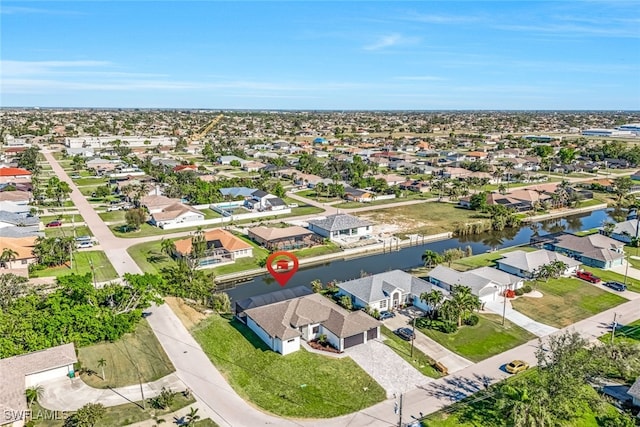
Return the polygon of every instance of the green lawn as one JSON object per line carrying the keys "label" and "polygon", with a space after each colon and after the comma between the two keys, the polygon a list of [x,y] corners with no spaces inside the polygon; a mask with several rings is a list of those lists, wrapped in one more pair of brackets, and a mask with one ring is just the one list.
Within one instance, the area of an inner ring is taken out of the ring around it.
{"label": "green lawn", "polygon": [[40,219],[45,225],[50,222],[56,220],[61,220],[65,224],[69,224],[81,222],[85,222],[83,218],[80,214],[67,214],[59,213],[61,214],[40,216]]}
{"label": "green lawn", "polygon": [[516,250],[521,250],[527,252],[531,252],[538,249],[527,246],[520,246],[518,247],[512,247],[493,252],[490,252],[460,259],[453,262],[451,266],[454,269],[461,271],[465,271],[476,268],[495,265],[495,260],[502,258],[506,253],[515,251]]}
{"label": "green lawn", "polygon": [[[608,292],[579,279],[562,277],[557,279],[551,279],[547,282],[537,281],[531,282],[532,287],[538,290],[543,294],[543,298],[520,297],[511,302],[514,309],[539,322],[559,328],[565,327],[598,313],[628,301],[620,296]],[[600,275],[599,270],[596,274]]]}
{"label": "green lawn", "polygon": [[93,263],[96,282],[102,282],[116,279],[118,275],[106,255],[103,251],[79,251],[74,253],[73,258],[73,264],[71,269],[68,262],[65,266],[52,267],[41,270],[34,271],[28,275],[30,278],[41,277],[56,277],[73,273],[83,275],[91,272],[91,262]]}
{"label": "green lawn", "polygon": [[[195,403],[195,397],[186,398],[182,393],[178,393],[170,407],[163,410],[152,409],[151,405],[147,402],[146,406],[147,410],[143,409],[142,401],[110,407],[106,407],[104,417],[100,419],[96,425],[103,427],[120,427],[135,423],[152,419],[153,414],[166,421],[166,425],[172,425],[168,422],[173,418],[167,415],[171,413]],[[32,408],[35,426],[46,427],[64,427],[64,420],[47,420],[43,419],[48,410],[44,409],[37,402]],[[215,426],[215,424],[196,424],[196,426]],[[41,415],[39,419],[35,419],[39,414]],[[48,412],[49,418],[53,415]],[[213,421],[209,419],[203,421]]]}
{"label": "green lawn", "polygon": [[161,252],[160,240],[157,241],[147,242],[134,245],[128,248],[127,251],[142,271],[152,274],[157,274],[165,267],[169,267],[176,264],[172,258]]}
{"label": "green lawn", "polygon": [[[640,280],[635,279],[631,277],[627,277],[626,282],[624,275],[614,272],[591,267],[583,266],[584,269],[589,271],[604,281],[616,281],[622,283],[626,283],[628,291],[640,292]],[[640,260],[629,259],[630,263],[632,267],[640,269]]]}
{"label": "green lawn", "polygon": [[[157,380],[175,371],[174,367],[158,341],[147,321],[142,318],[133,333],[126,334],[119,340],[112,343],[106,342],[78,348],[78,359],[81,363],[84,370],[94,370],[95,374],[82,373],[81,377],[85,383],[95,388],[120,387],[139,384],[138,372],[144,382],[149,382]],[[104,359],[106,364],[104,371],[106,379],[101,379],[102,369],[97,366],[100,359]]]}
{"label": "green lawn", "polygon": [[266,249],[259,246],[245,236],[238,235],[236,234],[237,237],[249,244],[253,247],[253,256],[246,258],[239,258],[234,263],[212,268],[215,275],[222,275],[260,268],[258,262],[268,257],[269,253]]}
{"label": "green lawn", "polygon": [[[72,227],[69,226],[57,227],[51,227],[45,228],[45,237],[51,237],[85,236],[87,235],[91,236],[93,235],[88,227],[84,225],[80,226]],[[75,234],[73,233],[75,228]]]}
{"label": "green lawn", "polygon": [[455,204],[451,203],[437,202],[427,202],[410,205],[365,212],[358,214],[359,217],[368,219],[375,223],[402,224],[406,229],[405,234],[416,233],[427,235],[454,231],[458,225],[463,224],[474,223],[482,221],[488,221],[487,215],[469,209],[457,208]]}
{"label": "green lawn", "polygon": [[342,251],[335,243],[331,242],[325,244],[308,248],[301,249],[297,250],[290,251],[295,254],[299,258],[306,258],[328,254]]}
{"label": "green lawn", "polygon": [[455,333],[447,334],[430,329],[420,328],[421,332],[452,351],[474,362],[478,362],[536,338],[536,336],[523,329],[507,320],[504,327],[501,325],[502,317],[494,314],[479,314],[480,322],[474,326],[464,326],[458,329]]}
{"label": "green lawn", "polygon": [[337,208],[346,209],[359,208],[369,206],[385,205],[388,204],[402,202],[411,200],[415,200],[428,199],[434,197],[431,193],[411,193],[405,197],[399,197],[392,199],[375,200],[371,202],[362,203],[358,202],[345,202],[333,205],[332,206]]}
{"label": "green lawn", "polygon": [[[100,185],[104,185],[109,182],[109,180],[103,177],[82,177],[84,178],[74,179],[72,180],[76,186],[80,187],[87,186]],[[82,174],[78,175],[82,176]],[[75,174],[70,174],[73,175]]]}
{"label": "green lawn", "polygon": [[195,329],[193,334],[209,357],[237,392],[243,397],[264,410],[280,416],[308,418],[329,418],[354,412],[385,400],[385,391],[350,358],[337,359],[308,352],[302,349],[285,357],[272,351],[248,328],[236,320],[230,320],[214,315]]}
{"label": "green lawn", "polygon": [[125,232],[122,231],[122,226],[117,224],[109,226],[115,236],[123,238],[133,238],[155,236],[160,236],[173,233],[187,231],[195,231],[199,228],[203,228],[200,226],[196,226],[165,230],[151,225],[147,223],[143,223],[138,230]]}
{"label": "green lawn", "polygon": [[116,210],[118,211],[112,211],[99,213],[100,218],[105,222],[118,223],[124,223],[125,221],[125,211],[121,210]]}
{"label": "green lawn", "polygon": [[409,363],[420,372],[424,375],[433,378],[439,378],[443,375],[438,370],[433,367],[435,361],[421,351],[414,347],[413,352],[413,356],[411,356],[411,344],[399,337],[386,327],[382,325],[381,330],[384,340],[384,344],[388,346],[396,352],[401,357]]}
{"label": "green lawn", "polygon": [[[297,192],[295,194],[315,201],[322,202],[328,202],[339,201],[343,200],[338,197],[328,197],[324,196],[318,197],[316,195],[316,191],[312,189],[308,189],[310,190],[305,190]],[[296,201],[295,201],[294,203],[300,203]]]}
{"label": "green lawn", "polygon": [[594,206],[602,204],[607,202],[602,200],[593,198],[595,199],[584,200],[579,202],[577,206],[577,208],[581,208]]}
{"label": "green lawn", "polygon": [[580,237],[589,235],[596,234],[599,232],[599,228],[591,228],[593,229],[584,230],[577,232],[573,233],[577,236],[581,236]]}
{"label": "green lawn", "polygon": [[[622,324],[625,325],[617,329],[614,336],[614,340],[617,342],[627,342],[636,343],[640,344],[640,320],[637,320],[629,324],[624,324],[624,319],[621,319]],[[603,342],[607,343],[611,342],[611,333],[608,333],[598,338]]]}
{"label": "green lawn", "polygon": [[200,213],[201,211],[205,216],[205,220],[219,218],[223,216],[219,213],[208,208],[204,208],[206,209],[200,209]]}

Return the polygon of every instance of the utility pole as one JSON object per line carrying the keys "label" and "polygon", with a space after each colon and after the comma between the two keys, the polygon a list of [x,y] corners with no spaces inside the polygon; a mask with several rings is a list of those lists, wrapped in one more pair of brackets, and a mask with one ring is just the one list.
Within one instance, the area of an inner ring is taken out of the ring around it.
{"label": "utility pole", "polygon": [[403,395],[401,392],[399,399],[399,420],[398,427],[402,427],[402,413],[403,399]]}
{"label": "utility pole", "polygon": [[503,290],[503,307],[502,322],[502,326],[505,326],[506,308],[506,303],[507,299],[506,290],[507,292],[506,288],[504,292]]}
{"label": "utility pole", "polygon": [[612,326],[611,341],[611,345],[613,345],[614,341],[615,332],[618,324],[616,320],[618,315],[616,314],[618,313],[614,313],[614,320]]}
{"label": "utility pole", "polygon": [[411,348],[410,357],[414,356],[413,355],[414,344],[415,338],[415,319],[416,321],[415,315],[412,319],[412,333],[411,344]]}

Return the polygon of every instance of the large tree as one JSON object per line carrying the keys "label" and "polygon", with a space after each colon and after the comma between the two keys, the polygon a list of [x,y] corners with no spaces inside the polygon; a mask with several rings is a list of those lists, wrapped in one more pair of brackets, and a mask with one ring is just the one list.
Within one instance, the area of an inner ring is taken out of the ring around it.
{"label": "large tree", "polygon": [[434,251],[430,250],[425,250],[421,257],[425,267],[431,268],[439,264],[443,261],[443,257],[441,255]]}

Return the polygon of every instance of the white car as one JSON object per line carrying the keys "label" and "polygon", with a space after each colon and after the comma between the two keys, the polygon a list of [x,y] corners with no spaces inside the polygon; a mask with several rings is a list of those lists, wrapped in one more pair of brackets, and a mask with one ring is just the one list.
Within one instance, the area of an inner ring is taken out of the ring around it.
{"label": "white car", "polygon": [[79,249],[88,248],[92,248],[94,245],[94,243],[90,241],[85,241],[77,244],[76,247]]}
{"label": "white car", "polygon": [[111,206],[110,205],[107,209],[107,212],[116,211],[121,210],[121,206],[115,205]]}

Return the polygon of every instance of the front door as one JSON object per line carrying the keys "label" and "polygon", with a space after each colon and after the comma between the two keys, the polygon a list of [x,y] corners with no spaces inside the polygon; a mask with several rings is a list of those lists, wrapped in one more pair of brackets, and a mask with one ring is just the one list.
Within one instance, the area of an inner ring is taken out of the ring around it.
{"label": "front door", "polygon": [[398,292],[394,292],[392,296],[392,305],[394,309],[398,307],[400,305],[400,301],[399,300],[400,295]]}

